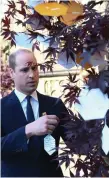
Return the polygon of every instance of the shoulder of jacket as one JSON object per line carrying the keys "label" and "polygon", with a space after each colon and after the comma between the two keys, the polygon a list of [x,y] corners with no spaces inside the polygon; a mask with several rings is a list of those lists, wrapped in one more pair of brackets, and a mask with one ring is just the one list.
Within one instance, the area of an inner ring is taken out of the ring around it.
{"label": "shoulder of jacket", "polygon": [[1,99],[1,104],[5,104],[9,99],[10,101],[11,95],[12,97],[12,92],[6,96],[2,98]]}
{"label": "shoulder of jacket", "polygon": [[47,95],[39,93],[40,96],[44,98],[43,99],[47,100],[48,101],[61,102],[62,102],[60,98],[54,97]]}

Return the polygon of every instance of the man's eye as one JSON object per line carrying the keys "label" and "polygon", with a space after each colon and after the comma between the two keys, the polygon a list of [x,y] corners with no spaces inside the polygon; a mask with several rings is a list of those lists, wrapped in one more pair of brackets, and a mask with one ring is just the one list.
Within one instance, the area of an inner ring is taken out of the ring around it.
{"label": "man's eye", "polygon": [[29,69],[27,68],[23,68],[25,69],[20,70],[25,73],[28,72]]}
{"label": "man's eye", "polygon": [[33,72],[35,70],[37,70],[37,65],[33,66],[32,68]]}

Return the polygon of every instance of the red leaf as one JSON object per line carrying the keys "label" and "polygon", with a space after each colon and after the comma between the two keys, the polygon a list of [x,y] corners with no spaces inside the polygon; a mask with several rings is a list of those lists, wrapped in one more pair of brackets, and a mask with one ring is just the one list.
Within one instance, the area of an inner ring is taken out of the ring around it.
{"label": "red leaf", "polygon": [[26,25],[22,20],[16,19],[16,22],[14,22],[18,25],[21,24],[22,26],[26,26]]}
{"label": "red leaf", "polygon": [[3,32],[1,35],[5,37],[2,38],[6,39],[10,34],[10,32],[8,31]]}
{"label": "red leaf", "polygon": [[11,41],[11,37],[10,36],[6,39],[10,41]]}
{"label": "red leaf", "polygon": [[19,13],[25,17],[26,16],[26,12],[24,8],[20,9],[22,10],[17,10]]}
{"label": "red leaf", "polygon": [[19,0],[17,3],[21,5],[22,9],[23,7],[27,8],[27,7],[26,3],[22,0]]}
{"label": "red leaf", "polygon": [[11,31],[11,37],[14,41],[15,39],[15,35],[17,35],[17,33],[13,31]]}
{"label": "red leaf", "polygon": [[11,46],[16,46],[16,45],[15,41],[11,39]]}
{"label": "red leaf", "polygon": [[9,4],[8,5],[10,8],[15,9],[16,6],[14,1],[8,1]]}
{"label": "red leaf", "polygon": [[39,52],[40,51],[39,44],[40,43],[36,42],[32,45],[32,50],[33,52],[36,48]]}
{"label": "red leaf", "polygon": [[7,27],[9,30],[10,26],[10,17],[9,19],[6,15],[3,20],[2,18],[3,27]]}

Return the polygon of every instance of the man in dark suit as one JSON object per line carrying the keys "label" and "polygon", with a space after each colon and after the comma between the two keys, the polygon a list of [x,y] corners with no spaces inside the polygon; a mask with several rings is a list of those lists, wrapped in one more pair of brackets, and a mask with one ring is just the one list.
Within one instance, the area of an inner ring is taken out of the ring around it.
{"label": "man in dark suit", "polygon": [[[1,101],[1,137],[2,135],[1,144],[1,157],[2,161],[1,166],[1,176],[4,177],[62,177],[63,175],[60,167],[58,167],[58,161],[53,159],[58,155],[58,151],[53,151],[51,155],[47,150],[46,145],[52,149],[53,142],[54,138],[57,146],[59,145],[60,136],[65,137],[65,131],[63,127],[65,114],[67,111],[64,105],[60,99],[55,98],[43,95],[37,92],[36,89],[38,84],[39,76],[36,59],[31,51],[24,49],[20,49],[10,55],[9,58],[10,72],[15,84],[15,89],[12,93],[5,97]],[[42,114],[46,112],[46,116]],[[46,136],[48,139],[46,142]]]}

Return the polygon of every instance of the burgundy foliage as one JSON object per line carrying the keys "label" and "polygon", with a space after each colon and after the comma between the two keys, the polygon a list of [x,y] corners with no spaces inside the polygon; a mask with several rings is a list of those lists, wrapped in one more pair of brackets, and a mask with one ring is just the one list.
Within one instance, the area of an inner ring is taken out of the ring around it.
{"label": "burgundy foliage", "polygon": [[[33,8],[28,6],[24,1],[20,0],[15,3],[14,0],[8,0],[8,8],[2,21],[2,35],[4,39],[11,42],[11,46],[16,46],[15,35],[17,35],[16,31],[10,27],[11,19],[13,18],[16,24],[25,27],[26,31],[31,41],[36,40],[36,41],[33,45],[32,50],[36,49],[39,50],[39,44],[37,41],[37,37],[41,37],[44,38],[45,34],[42,34],[42,30],[47,29],[49,37],[49,47],[42,53],[46,53],[46,60],[49,56],[50,60],[46,61],[42,64],[38,64],[41,70],[45,71],[53,71],[53,67],[57,58],[57,55],[62,52],[66,52],[67,61],[70,56],[76,65],[75,54],[81,53],[84,57],[85,62],[88,62],[88,54],[93,55],[96,51],[100,53],[100,47],[106,44],[109,46],[109,11],[102,15],[93,8],[98,4],[102,5],[104,0],[97,2],[91,1],[86,5],[84,7],[84,14],[76,19],[78,23],[75,23],[71,26],[67,26],[61,22],[59,17],[54,20],[54,17],[42,16],[36,12],[35,12]],[[63,126],[68,129],[66,136],[66,142],[67,146],[64,148],[60,148],[63,152],[56,159],[60,160],[60,165],[65,164],[67,169],[72,161],[76,170],[76,174],[74,175],[70,169],[70,176],[72,177],[76,176],[79,177],[80,175],[80,171],[82,170],[85,177],[89,176],[92,177],[105,177],[109,176],[109,164],[108,160],[101,155],[101,131],[104,125],[104,121],[102,118],[101,120],[85,121],[81,117],[76,115],[68,108],[70,122]],[[75,101],[78,102],[77,98],[81,90],[76,84],[76,75],[72,76],[70,73],[68,77],[69,81],[64,87],[63,93],[67,92],[65,95],[65,103],[69,103],[70,107]],[[5,91],[12,90],[13,87],[13,83],[9,75],[8,67],[2,64],[1,73],[2,96],[5,96]],[[92,88],[96,88],[96,84],[98,79],[98,73],[97,75],[93,69],[92,70],[88,70],[89,74],[89,80],[85,82]],[[79,157],[76,162],[73,157],[75,153],[78,154]],[[16,14],[22,15],[24,21],[17,18]],[[87,155],[85,159],[81,159],[81,154]],[[109,114],[107,114],[107,121],[109,125]],[[20,9],[17,9],[16,3],[20,5]],[[71,3],[64,1],[60,1],[60,3]],[[87,53],[84,53],[84,49],[85,49]],[[57,43],[57,46],[53,45]],[[28,27],[30,24],[31,28]]]}

